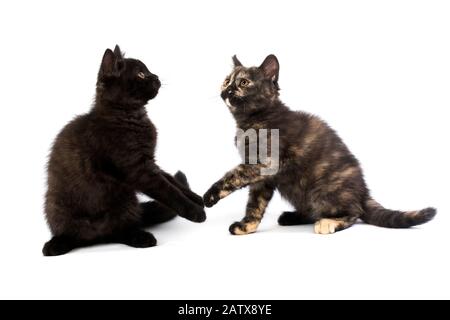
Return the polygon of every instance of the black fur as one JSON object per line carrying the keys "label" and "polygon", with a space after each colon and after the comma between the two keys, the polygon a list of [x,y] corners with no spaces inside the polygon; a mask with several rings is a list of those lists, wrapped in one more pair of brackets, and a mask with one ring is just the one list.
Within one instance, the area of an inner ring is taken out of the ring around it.
{"label": "black fur", "polygon": [[[100,243],[116,242],[139,248],[154,246],[157,240],[149,233],[142,230],[143,226],[169,220],[177,214],[195,222],[201,222],[206,219],[202,198],[189,190],[185,176],[181,172],[174,178],[156,165],[154,155],[157,136],[156,129],[148,117],[145,108],[148,101],[156,96],[161,85],[157,76],[151,73],[140,60],[124,58],[118,46],[113,50],[107,49],[104,54],[98,76],[95,104],[89,113],[77,117],[63,128],[55,140],[48,164],[48,190],[46,194],[45,213],[53,238],[44,246],[43,255],[58,255],[66,253],[75,248]],[[142,192],[156,201],[139,205],[136,192]]]}

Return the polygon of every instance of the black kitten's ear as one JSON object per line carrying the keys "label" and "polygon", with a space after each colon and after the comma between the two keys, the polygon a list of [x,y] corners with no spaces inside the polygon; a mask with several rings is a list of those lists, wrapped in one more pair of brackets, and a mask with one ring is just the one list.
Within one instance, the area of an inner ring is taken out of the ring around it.
{"label": "black kitten's ear", "polygon": [[114,53],[116,57],[115,71],[118,76],[122,71],[123,71],[125,67],[124,58],[124,54],[121,50],[119,46],[120,45],[116,45],[114,51]]}
{"label": "black kitten's ear", "polygon": [[[100,76],[105,77],[119,77],[122,72],[125,68],[125,63],[123,57],[121,56],[120,49],[117,45],[114,51],[108,49],[106,50],[103,57],[101,66],[100,71]],[[116,52],[120,53],[119,57]]]}
{"label": "black kitten's ear", "polygon": [[114,72],[116,61],[116,57],[113,51],[109,49],[107,49],[104,54],[103,57],[101,65],[100,70],[101,75],[112,75]]}
{"label": "black kitten's ear", "polygon": [[116,45],[114,51],[114,55],[115,53],[116,57],[121,59],[125,56],[124,55],[121,50],[119,46],[120,45]]}
{"label": "black kitten's ear", "polygon": [[236,55],[235,54],[232,58],[234,66],[234,67],[238,67],[242,66],[242,64],[238,59]]}
{"label": "black kitten's ear", "polygon": [[272,54],[266,57],[266,58],[259,68],[263,71],[266,78],[270,79],[276,84],[278,80],[279,72],[279,68],[280,68],[278,60],[275,55]]}

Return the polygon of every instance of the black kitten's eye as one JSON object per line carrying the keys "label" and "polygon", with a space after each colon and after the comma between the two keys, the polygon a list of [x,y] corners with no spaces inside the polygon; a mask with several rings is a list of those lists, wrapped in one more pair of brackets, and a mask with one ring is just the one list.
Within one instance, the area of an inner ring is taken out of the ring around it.
{"label": "black kitten's eye", "polygon": [[249,81],[244,79],[243,78],[240,82],[240,86],[245,87],[249,84]]}
{"label": "black kitten's eye", "polygon": [[223,84],[224,86],[228,86],[230,83],[230,79],[225,79],[225,80]]}
{"label": "black kitten's eye", "polygon": [[139,72],[137,75],[139,78],[144,79],[146,78],[145,74],[143,72]]}

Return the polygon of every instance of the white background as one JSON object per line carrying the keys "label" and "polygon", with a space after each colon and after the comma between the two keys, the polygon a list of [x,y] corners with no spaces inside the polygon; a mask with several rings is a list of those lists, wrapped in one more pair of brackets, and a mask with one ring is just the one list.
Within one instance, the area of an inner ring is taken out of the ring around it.
{"label": "white background", "polygon": [[[0,98],[1,109],[0,298],[108,298],[185,299],[228,298],[240,299],[361,298],[449,298],[449,154],[448,150],[450,93],[450,10],[448,1],[176,1],[42,1],[0,1]],[[88,111],[93,97],[97,71],[104,50],[117,44],[131,57],[138,58],[163,79],[164,87],[146,109],[159,131],[157,155],[159,165],[171,173],[181,169],[186,172],[194,190],[201,194],[240,160],[233,145],[234,121],[219,96],[220,84],[231,69],[231,56],[236,53],[245,65],[259,65],[267,54],[275,53],[281,62],[280,83],[283,100],[292,108],[317,113],[336,129],[362,163],[373,196],[386,207],[405,210],[433,206],[438,207],[438,215],[432,223],[408,230],[389,230],[361,224],[331,236],[314,235],[312,226],[279,227],[275,221],[282,211],[291,207],[276,195],[257,234],[235,237],[228,234],[228,225],[243,216],[247,191],[237,192],[207,211],[208,219],[204,224],[194,224],[180,218],[152,229],[159,242],[159,247],[139,251],[118,244],[79,250],[62,257],[43,258],[41,247],[50,237],[43,215],[46,159],[51,142],[60,129],[74,116]]]}

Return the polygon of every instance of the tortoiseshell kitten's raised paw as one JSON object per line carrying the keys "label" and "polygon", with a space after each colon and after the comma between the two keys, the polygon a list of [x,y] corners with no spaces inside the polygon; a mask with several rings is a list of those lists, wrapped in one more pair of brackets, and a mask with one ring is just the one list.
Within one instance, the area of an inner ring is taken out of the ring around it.
{"label": "tortoiseshell kitten's raised paw", "polygon": [[[52,256],[64,254],[76,248],[102,243],[119,243],[138,248],[146,248],[156,245],[156,239],[151,233],[141,230],[146,226],[167,221],[178,215],[195,222],[201,222],[206,219],[202,198],[190,190],[185,175],[179,172],[173,177],[158,167],[154,158],[157,135],[156,129],[148,117],[145,108],[146,103],[156,96],[161,85],[157,76],[151,73],[140,60],[124,58],[118,46],[113,50],[107,49],[104,54],[98,75],[96,97],[94,105],[90,112],[76,118],[63,128],[54,142],[48,165],[48,190],[46,195],[45,212],[53,237],[43,248],[43,255]],[[139,205],[136,193],[142,192],[155,200]]]}
{"label": "tortoiseshell kitten's raised paw", "polygon": [[[243,158],[243,163],[230,171],[204,194],[205,205],[209,207],[238,189],[249,186],[249,198],[244,219],[230,226],[230,232],[235,235],[242,235],[255,232],[263,217],[266,208],[276,189],[294,206],[295,211],[282,213],[278,221],[280,225],[315,224],[314,229],[317,234],[330,234],[348,228],[360,218],[367,223],[383,227],[398,228],[405,228],[424,223],[431,220],[437,212],[434,208],[404,212],[385,209],[371,198],[367,189],[359,163],[335,132],[327,124],[317,117],[304,112],[295,112],[288,109],[279,99],[279,64],[275,55],[269,55],[259,67],[245,68],[234,55],[234,69],[224,82],[221,95],[236,121],[240,133],[248,134],[250,140],[241,140],[236,137],[237,147],[246,151]],[[252,150],[261,152],[261,146],[267,146],[268,157],[250,163],[248,151]],[[261,130],[279,129],[279,139],[274,139]],[[276,162],[277,170],[270,174],[262,172],[270,168]],[[277,147],[274,140],[279,143],[278,157],[273,156],[273,146]],[[266,134],[268,143],[260,144]],[[254,135],[256,141],[251,141],[252,132],[259,133]]]}

